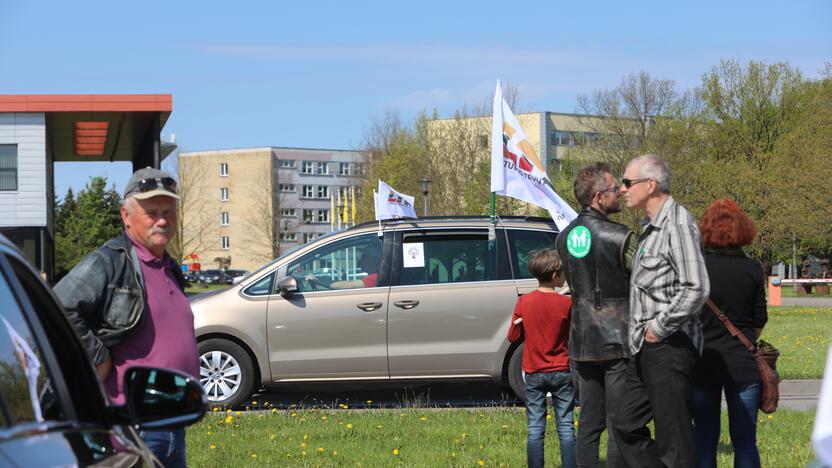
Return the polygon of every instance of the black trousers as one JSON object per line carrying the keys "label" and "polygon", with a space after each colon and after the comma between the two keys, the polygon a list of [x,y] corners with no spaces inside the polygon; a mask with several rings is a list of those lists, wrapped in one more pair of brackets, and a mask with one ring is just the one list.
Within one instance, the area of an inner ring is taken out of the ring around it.
{"label": "black trousers", "polygon": [[[694,467],[696,462],[694,435],[691,417],[692,385],[693,374],[698,352],[689,337],[684,332],[677,332],[658,343],[644,343],[641,349],[631,361],[626,374],[625,392],[628,396],[616,414],[613,426],[619,449],[626,466],[637,467]],[[655,442],[651,438],[647,423],[652,419],[655,424]]]}
{"label": "black trousers", "polygon": [[624,358],[605,361],[587,361],[575,362],[575,369],[581,400],[577,437],[577,463],[579,467],[599,467],[599,443],[602,432],[607,429],[608,439],[606,467],[613,468],[624,466],[617,445],[612,428],[615,416],[624,399],[628,398],[626,391],[626,373],[629,360]]}

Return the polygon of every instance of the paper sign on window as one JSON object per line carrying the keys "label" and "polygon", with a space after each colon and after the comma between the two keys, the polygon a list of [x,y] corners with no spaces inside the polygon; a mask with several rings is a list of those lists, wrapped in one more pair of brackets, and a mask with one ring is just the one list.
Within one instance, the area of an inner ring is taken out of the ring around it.
{"label": "paper sign on window", "polygon": [[424,244],[420,242],[421,243],[403,243],[403,268],[424,268],[425,264],[424,255]]}

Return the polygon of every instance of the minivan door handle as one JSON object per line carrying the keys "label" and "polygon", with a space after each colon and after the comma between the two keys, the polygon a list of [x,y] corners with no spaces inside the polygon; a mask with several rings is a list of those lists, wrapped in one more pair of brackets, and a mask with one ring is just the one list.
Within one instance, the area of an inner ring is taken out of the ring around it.
{"label": "minivan door handle", "polygon": [[367,302],[365,303],[357,304],[358,308],[367,312],[371,312],[375,310],[380,308],[383,304],[380,302]]}
{"label": "minivan door handle", "polygon": [[415,300],[405,300],[407,301],[402,301],[394,302],[394,305],[403,309],[408,310],[412,309],[418,305],[419,305],[419,301]]}

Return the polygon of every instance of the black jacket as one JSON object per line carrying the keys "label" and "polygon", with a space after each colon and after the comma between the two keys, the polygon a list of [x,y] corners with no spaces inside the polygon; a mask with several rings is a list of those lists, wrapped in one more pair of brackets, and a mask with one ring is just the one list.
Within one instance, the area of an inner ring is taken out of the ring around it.
{"label": "black jacket", "polygon": [[[140,261],[130,240],[124,232],[84,258],[54,287],[54,291],[75,328],[88,354],[96,365],[104,361],[109,355],[108,349],[136,331],[142,325],[146,301],[146,295]],[[182,290],[188,285],[179,268],[175,268],[174,273]]]}
{"label": "black jacket", "polygon": [[[767,321],[767,314],[765,292],[765,276],[759,263],[746,257],[740,249],[726,250],[706,250],[705,260],[711,284],[710,298],[746,336],[750,341],[754,341],[754,329],[763,327]],[[694,381],[697,386],[709,386],[723,384],[748,384],[760,381],[755,359],[736,337],[731,336],[723,324],[706,305],[701,311],[701,320],[704,338],[704,346],[702,356],[698,363]]]}

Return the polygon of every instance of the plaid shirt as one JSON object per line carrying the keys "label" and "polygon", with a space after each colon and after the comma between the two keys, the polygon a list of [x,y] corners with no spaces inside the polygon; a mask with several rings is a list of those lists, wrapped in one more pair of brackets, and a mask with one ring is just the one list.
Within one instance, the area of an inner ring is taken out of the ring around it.
{"label": "plaid shirt", "polygon": [[654,218],[646,227],[640,238],[634,259],[631,280],[629,334],[629,345],[633,356],[641,349],[648,324],[658,338],[665,339],[678,330],[686,333],[701,353],[703,338],[699,313],[708,296],[710,287],[708,275],[704,260],[702,241],[696,221],[686,209],[669,196]]}

